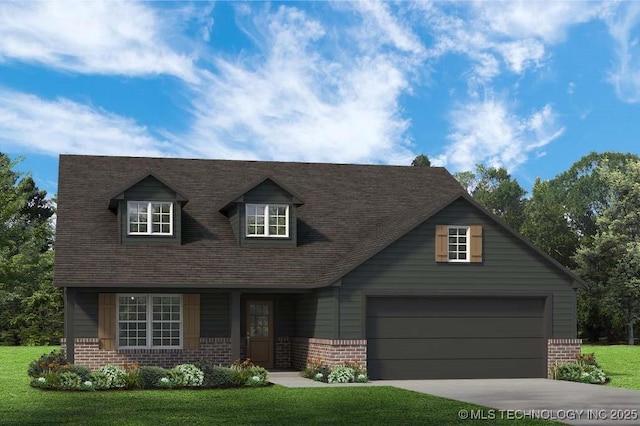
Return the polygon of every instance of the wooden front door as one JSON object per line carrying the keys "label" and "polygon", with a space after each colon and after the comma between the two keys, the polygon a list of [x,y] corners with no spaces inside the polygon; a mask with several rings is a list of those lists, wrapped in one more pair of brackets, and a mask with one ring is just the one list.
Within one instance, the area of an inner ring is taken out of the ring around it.
{"label": "wooden front door", "polygon": [[250,300],[246,302],[246,317],[247,357],[255,364],[265,368],[273,368],[273,301],[262,301]]}

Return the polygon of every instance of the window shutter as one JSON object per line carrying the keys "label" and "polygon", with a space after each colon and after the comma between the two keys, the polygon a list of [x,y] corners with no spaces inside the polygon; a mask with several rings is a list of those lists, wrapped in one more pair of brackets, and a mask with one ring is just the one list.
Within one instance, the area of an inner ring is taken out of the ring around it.
{"label": "window shutter", "polygon": [[482,239],[482,226],[476,225],[474,226],[470,226],[470,262],[474,263],[478,263],[482,262],[483,258]]}
{"label": "window shutter", "polygon": [[200,348],[200,294],[183,294],[183,331],[184,335],[183,340],[183,349],[189,349],[196,350]]}
{"label": "window shutter", "polygon": [[436,262],[448,262],[448,225],[436,225],[435,251],[435,258]]}
{"label": "window shutter", "polygon": [[98,323],[98,328],[99,348],[103,350],[115,350],[116,346],[116,295],[112,293],[100,293],[98,307],[99,314]]}

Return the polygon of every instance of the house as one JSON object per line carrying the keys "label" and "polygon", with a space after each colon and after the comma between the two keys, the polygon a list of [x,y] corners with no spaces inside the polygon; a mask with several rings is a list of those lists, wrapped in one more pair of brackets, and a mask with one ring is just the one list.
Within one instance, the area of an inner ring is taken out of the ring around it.
{"label": "house", "polygon": [[320,358],[332,365],[355,359],[365,365],[373,379],[547,377],[548,367],[579,352],[580,340],[576,339],[576,290],[583,282],[477,204],[445,169],[417,167],[62,155],[60,159],[55,270],[55,284],[65,290],[65,350],[70,359],[93,368],[110,363],[134,362],[164,366],[200,361],[226,364],[247,356],[255,363],[273,369],[304,368],[307,358]]}

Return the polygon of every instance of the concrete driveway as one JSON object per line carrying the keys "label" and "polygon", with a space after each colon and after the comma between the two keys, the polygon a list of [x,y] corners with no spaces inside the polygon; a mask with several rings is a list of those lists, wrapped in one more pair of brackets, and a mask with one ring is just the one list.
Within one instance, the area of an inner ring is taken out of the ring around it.
{"label": "concrete driveway", "polygon": [[495,409],[489,412],[459,413],[464,416],[489,419],[494,418],[520,418],[533,416],[575,425],[640,425],[640,392],[618,388],[543,379],[475,379],[469,380],[388,380],[375,382],[399,388],[477,404]]}
{"label": "concrete driveway", "polygon": [[492,419],[500,418],[517,419],[534,417],[557,421],[574,425],[640,425],[640,391],[635,391],[610,387],[544,379],[492,379],[446,380],[386,380],[374,381],[364,384],[325,384],[300,377],[299,372],[271,372],[270,381],[286,387],[298,387],[391,386],[403,389],[476,404],[491,408],[478,412],[459,412],[460,417],[484,419],[490,424]]}

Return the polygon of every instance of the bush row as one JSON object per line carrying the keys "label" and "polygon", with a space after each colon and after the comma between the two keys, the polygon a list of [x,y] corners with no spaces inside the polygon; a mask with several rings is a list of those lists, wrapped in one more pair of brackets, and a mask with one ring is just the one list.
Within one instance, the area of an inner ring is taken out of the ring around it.
{"label": "bush row", "polygon": [[88,367],[69,363],[60,352],[54,351],[49,354],[44,354],[37,360],[29,364],[28,374],[32,378],[31,385],[38,388],[60,390],[78,390],[89,391],[115,389],[219,388],[226,388],[248,386],[258,387],[268,384],[268,372],[264,368],[254,365],[248,360],[243,362],[237,361],[230,367],[217,366],[205,364],[182,364],[170,369],[151,366],[139,366],[135,364],[126,364],[122,366],[108,365],[102,367],[93,373]]}
{"label": "bush row", "polygon": [[307,361],[307,367],[300,373],[303,377],[327,383],[352,383],[356,382],[363,383],[368,382],[368,377],[364,368],[362,368],[357,360],[346,362],[342,365],[330,367],[320,358],[309,358]]}
{"label": "bush row", "polygon": [[606,383],[610,380],[595,360],[595,354],[592,353],[588,354],[581,354],[576,356],[576,361],[571,363],[561,363],[551,369],[551,375],[553,379],[586,383],[597,384],[602,384]]}

